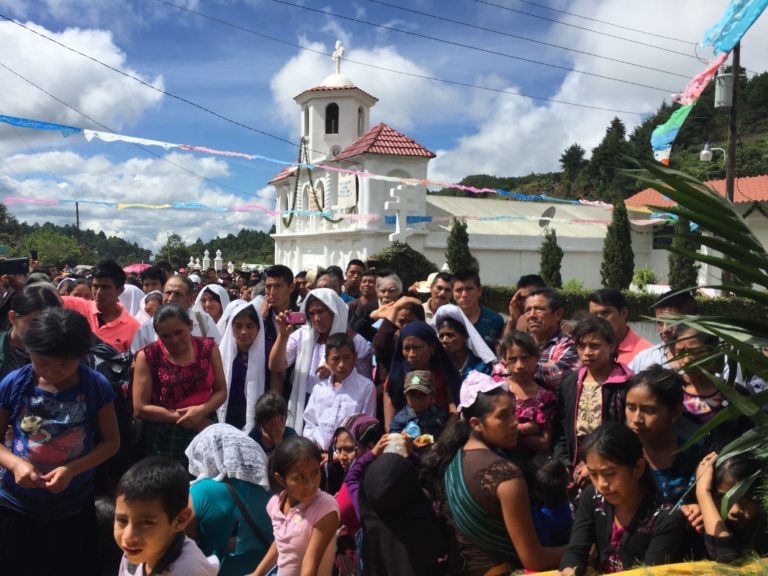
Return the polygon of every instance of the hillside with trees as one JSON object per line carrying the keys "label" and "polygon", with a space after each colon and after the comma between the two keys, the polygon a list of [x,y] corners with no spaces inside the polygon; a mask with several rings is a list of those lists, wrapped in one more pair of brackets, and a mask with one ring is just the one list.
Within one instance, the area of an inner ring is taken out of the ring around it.
{"label": "hillside with trees", "polygon": [[[504,177],[481,174],[468,176],[458,183],[468,186],[497,189],[531,195],[544,194],[560,197],[613,201],[617,194],[625,198],[639,191],[640,185],[622,170],[633,167],[623,157],[653,159],[649,138],[655,127],[666,122],[679,105],[663,102],[657,111],[628,133],[621,119],[615,118],[608,124],[602,141],[593,149],[588,160],[586,151],[578,142],[569,145],[559,158],[561,172],[536,173],[518,177]],[[712,82],[703,93],[677,137],[672,151],[670,168],[684,171],[701,180],[723,179],[725,175],[725,162],[722,155],[716,154],[712,162],[701,162],[698,155],[707,141],[714,147],[726,148],[729,108],[714,108],[715,83]],[[768,71],[748,78],[743,68],[739,78],[740,86],[738,105],[738,136],[736,160],[736,176],[741,177],[768,174]],[[439,195],[475,197],[472,193],[456,189],[445,188],[431,193]],[[490,194],[479,197],[505,199],[504,196]]]}

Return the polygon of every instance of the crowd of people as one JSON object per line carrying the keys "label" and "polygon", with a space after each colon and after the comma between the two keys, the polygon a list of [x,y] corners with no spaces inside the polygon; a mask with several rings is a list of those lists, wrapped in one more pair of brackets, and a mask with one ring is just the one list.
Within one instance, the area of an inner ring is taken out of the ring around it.
{"label": "crowd of people", "polygon": [[[131,276],[109,259],[94,266],[86,279],[41,265],[25,276],[4,277],[0,302],[0,418],[0,567],[9,574],[135,575],[374,576],[500,575],[521,569],[583,575],[590,566],[603,574],[697,558],[734,563],[749,553],[768,554],[767,523],[755,490],[764,465],[752,452],[717,458],[723,447],[753,426],[748,418],[730,419],[693,443],[687,440],[729,406],[713,377],[745,396],[765,390],[765,380],[717,354],[718,339],[674,320],[698,312],[690,293],[666,293],[653,306],[660,343],[654,346],[630,328],[625,297],[608,287],[589,294],[588,308],[565,319],[562,296],[534,274],[521,277],[504,316],[480,304],[483,287],[476,271],[439,272],[407,288],[394,270],[371,269],[363,261],[296,272],[278,263],[260,272],[177,271],[163,262]],[[731,508],[720,511],[726,493]]]}

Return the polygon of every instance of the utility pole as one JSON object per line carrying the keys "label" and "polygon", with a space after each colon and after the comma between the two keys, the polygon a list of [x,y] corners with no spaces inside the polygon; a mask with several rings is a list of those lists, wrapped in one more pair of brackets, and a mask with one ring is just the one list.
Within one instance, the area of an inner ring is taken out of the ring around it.
{"label": "utility pole", "polygon": [[734,203],[734,191],[735,177],[737,137],[737,113],[740,83],[740,42],[734,46],[732,53],[732,75],[733,79],[732,92],[732,99],[729,113],[728,134],[728,142],[726,158],[726,197],[729,202]]}
{"label": "utility pole", "polygon": [[79,202],[75,202],[76,208],[76,240],[79,247],[80,244],[80,228],[79,207]]}

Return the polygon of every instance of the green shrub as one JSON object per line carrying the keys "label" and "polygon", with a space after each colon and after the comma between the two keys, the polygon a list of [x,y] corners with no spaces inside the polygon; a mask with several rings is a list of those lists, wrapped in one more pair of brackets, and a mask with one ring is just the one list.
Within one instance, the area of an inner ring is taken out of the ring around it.
{"label": "green shrub", "polygon": [[582,281],[578,279],[574,278],[570,278],[562,284],[562,291],[570,292],[571,291],[582,291],[585,289]]}
{"label": "green shrub", "polygon": [[380,261],[379,268],[388,268],[394,270],[402,280],[404,288],[406,289],[417,281],[425,280],[430,273],[438,271],[437,267],[421,253],[415,250],[407,244],[395,241],[391,245],[377,253],[373,258]]}
{"label": "green shrub", "polygon": [[655,270],[647,266],[645,266],[635,271],[632,282],[640,291],[645,292],[646,288],[649,284],[656,284],[658,281]]}

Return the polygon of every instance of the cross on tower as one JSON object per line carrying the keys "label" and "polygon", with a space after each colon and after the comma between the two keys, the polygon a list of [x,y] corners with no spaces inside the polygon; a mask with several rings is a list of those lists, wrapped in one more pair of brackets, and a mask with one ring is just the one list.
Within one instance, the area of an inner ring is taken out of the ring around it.
{"label": "cross on tower", "polygon": [[390,197],[394,200],[385,202],[385,210],[395,212],[396,219],[395,228],[395,232],[389,235],[390,242],[399,241],[404,242],[406,238],[410,236],[414,233],[414,228],[407,228],[407,217],[409,211],[415,211],[418,207],[416,203],[407,201],[405,185],[400,185],[395,188],[390,189]]}
{"label": "cross on tower", "polygon": [[336,74],[340,74],[340,62],[343,56],[345,50],[341,42],[342,41],[337,40],[335,45],[335,49],[332,54],[332,58],[335,62],[336,68]]}

